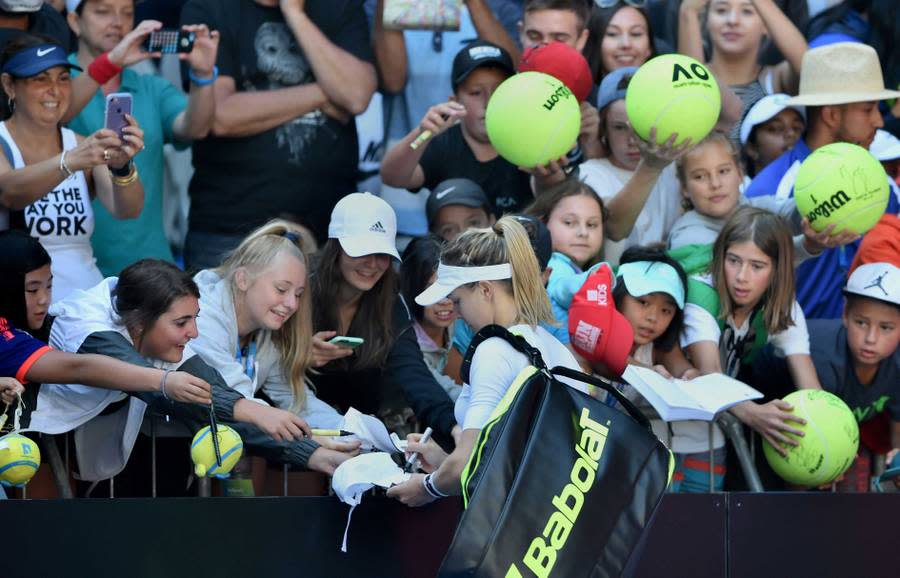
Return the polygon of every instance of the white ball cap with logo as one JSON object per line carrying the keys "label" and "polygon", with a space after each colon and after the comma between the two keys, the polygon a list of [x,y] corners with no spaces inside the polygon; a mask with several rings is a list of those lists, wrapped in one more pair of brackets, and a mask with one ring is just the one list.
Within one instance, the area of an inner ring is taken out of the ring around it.
{"label": "white ball cap with logo", "polygon": [[900,268],[890,263],[870,263],[859,266],[851,275],[844,290],[844,295],[855,295],[878,300],[900,306]]}
{"label": "white ball cap with logo", "polygon": [[390,205],[380,198],[367,192],[350,194],[342,198],[335,206],[332,212],[327,237],[337,239],[347,255],[354,258],[375,254],[387,254],[400,262],[400,258],[396,246],[396,215]]}

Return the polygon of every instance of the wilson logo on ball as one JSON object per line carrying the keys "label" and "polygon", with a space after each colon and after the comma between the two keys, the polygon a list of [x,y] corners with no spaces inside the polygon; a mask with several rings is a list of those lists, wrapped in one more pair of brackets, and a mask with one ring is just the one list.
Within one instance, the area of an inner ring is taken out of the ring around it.
{"label": "wilson logo on ball", "polygon": [[563,98],[567,98],[572,96],[571,92],[565,85],[561,84],[556,89],[542,106],[549,111]]}
{"label": "wilson logo on ball", "polygon": [[850,201],[850,198],[845,191],[839,190],[829,198],[820,203],[816,199],[814,195],[810,195],[810,198],[813,202],[814,206],[813,210],[807,213],[810,224],[820,217],[828,218],[834,212],[843,207],[846,203]]}
{"label": "wilson logo on ball", "polygon": [[672,81],[673,83],[678,82],[683,75],[686,80],[693,80],[695,76],[702,80],[709,80],[709,72],[701,65],[695,62],[690,64],[690,70],[693,72],[694,76],[684,67],[679,63],[675,63],[673,67]]}

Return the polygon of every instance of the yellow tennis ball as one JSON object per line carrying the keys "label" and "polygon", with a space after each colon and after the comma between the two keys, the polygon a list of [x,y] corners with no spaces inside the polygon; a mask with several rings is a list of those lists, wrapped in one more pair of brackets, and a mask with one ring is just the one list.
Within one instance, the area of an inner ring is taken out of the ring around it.
{"label": "yellow tennis ball", "polygon": [[704,138],[713,128],[718,120],[721,104],[719,88],[711,72],[703,65],[690,57],[678,54],[666,54],[654,58],[641,65],[629,82],[626,93],[626,110],[629,121],[637,134],[643,139],[648,141],[651,127],[657,126],[656,141],[663,144],[674,132],[678,134],[676,145],[690,137],[695,144]]}
{"label": "yellow tennis ball", "polygon": [[39,448],[33,440],[18,434],[9,434],[0,438],[0,484],[7,486],[24,487],[31,479],[39,468],[41,459]]}
{"label": "yellow tennis ball", "polygon": [[817,486],[832,482],[850,466],[855,458],[859,442],[859,431],[856,419],[849,407],[837,396],[823,390],[798,390],[783,398],[794,407],[793,414],[808,420],[804,426],[792,421],[790,426],[805,432],[803,437],[786,434],[799,442],[798,446],[782,444],[788,454],[783,458],[767,441],[763,444],[765,457],[775,472],[789,482],[805,486]]}
{"label": "yellow tennis ball", "polygon": [[835,233],[848,229],[861,235],[869,231],[885,212],[889,199],[890,191],[886,174],[880,162],[865,149],[857,145],[843,142],[826,145],[815,150],[800,166],[794,186],[794,195],[799,214],[807,217],[813,230],[820,231],[835,223]]}
{"label": "yellow tennis ball", "polygon": [[513,75],[496,88],[487,105],[485,116],[487,133],[492,145],[503,158],[517,166],[532,168],[562,157],[575,146],[580,129],[581,117],[579,102],[566,85],[552,76],[539,72],[529,71]]}
{"label": "yellow tennis ball", "polygon": [[221,458],[221,466],[217,465],[213,442],[209,426],[202,428],[193,438],[190,451],[192,460],[195,465],[195,472],[197,476],[204,476],[224,478],[228,477],[231,470],[240,458],[242,454],[243,444],[241,438],[237,432],[229,426],[218,424],[217,429],[217,435]]}

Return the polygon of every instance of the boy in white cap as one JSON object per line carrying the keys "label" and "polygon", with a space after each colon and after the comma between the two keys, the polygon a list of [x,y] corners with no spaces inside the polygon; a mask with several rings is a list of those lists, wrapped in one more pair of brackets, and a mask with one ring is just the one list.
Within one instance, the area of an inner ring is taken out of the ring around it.
{"label": "boy in white cap", "polygon": [[856,461],[838,487],[852,491],[867,491],[873,455],[891,452],[900,447],[900,316],[900,268],[890,263],[869,263],[856,268],[843,290],[846,300],[841,320],[808,320],[811,356],[823,388],[841,398],[852,410],[860,426],[860,450]]}
{"label": "boy in white cap", "polygon": [[[816,149],[837,142],[847,142],[868,148],[873,141],[877,130],[884,125],[878,106],[879,101],[900,97],[900,92],[885,89],[878,54],[869,46],[859,43],[842,42],[811,49],[805,53],[802,64],[799,95],[784,104],[806,106],[807,130],[803,138],[759,173],[744,193],[748,198],[773,194],[781,198],[793,196],[793,187],[800,164]],[[846,246],[827,249],[816,259],[805,262],[797,268],[797,298],[807,318],[840,318],[843,302],[840,289],[856,248],[855,243]],[[897,199],[891,196],[886,212],[896,214],[900,208]]]}

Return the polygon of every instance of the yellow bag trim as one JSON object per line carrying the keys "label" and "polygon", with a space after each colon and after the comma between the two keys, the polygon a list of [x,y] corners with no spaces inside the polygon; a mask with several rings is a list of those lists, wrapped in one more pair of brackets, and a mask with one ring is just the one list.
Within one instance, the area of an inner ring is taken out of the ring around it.
{"label": "yellow bag trim", "polygon": [[461,477],[462,495],[464,503],[464,509],[468,507],[469,496],[467,488],[470,477],[478,469],[487,440],[493,427],[503,416],[507,411],[524,383],[539,371],[536,367],[529,365],[520,372],[507,390],[500,402],[495,408],[485,426],[480,432],[478,441],[463,470]]}

